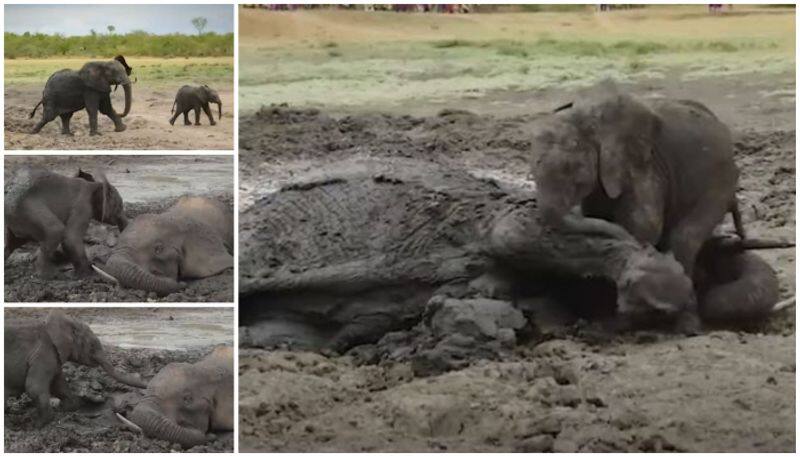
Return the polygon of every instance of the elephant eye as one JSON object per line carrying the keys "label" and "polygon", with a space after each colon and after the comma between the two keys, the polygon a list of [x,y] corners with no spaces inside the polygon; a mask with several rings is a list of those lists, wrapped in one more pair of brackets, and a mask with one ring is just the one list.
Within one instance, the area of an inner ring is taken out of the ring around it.
{"label": "elephant eye", "polygon": [[155,254],[158,255],[162,254],[163,250],[163,246],[161,245],[156,245],[154,249]]}
{"label": "elephant eye", "polygon": [[193,400],[191,394],[187,393],[185,393],[183,398],[184,404],[189,405],[191,404]]}

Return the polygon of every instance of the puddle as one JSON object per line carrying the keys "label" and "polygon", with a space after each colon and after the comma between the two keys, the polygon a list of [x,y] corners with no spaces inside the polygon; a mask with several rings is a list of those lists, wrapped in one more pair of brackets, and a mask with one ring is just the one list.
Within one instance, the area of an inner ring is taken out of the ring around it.
{"label": "puddle", "polygon": [[105,322],[92,322],[91,328],[104,344],[108,344],[123,348],[142,348],[164,350],[183,350],[220,344],[233,344],[233,317],[232,310],[226,309],[210,313],[206,310],[178,314],[172,319],[166,317],[149,319],[121,319]]}
{"label": "puddle", "polygon": [[201,194],[224,193],[231,194],[233,190],[233,170],[231,158],[216,158],[209,163],[197,163],[193,157],[174,157],[174,162],[151,164],[143,163],[133,167],[129,167],[130,173],[116,173],[109,178],[124,198],[125,202],[136,203],[143,203],[163,200],[188,194],[197,195]]}

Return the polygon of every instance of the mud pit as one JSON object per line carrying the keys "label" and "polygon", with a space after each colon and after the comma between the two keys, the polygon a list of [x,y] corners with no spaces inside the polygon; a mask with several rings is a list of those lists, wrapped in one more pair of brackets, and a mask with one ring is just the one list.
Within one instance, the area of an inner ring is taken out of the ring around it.
{"label": "mud pit", "polygon": [[[114,132],[113,122],[106,116],[98,115],[98,129],[101,135],[89,137],[88,116],[84,110],[75,113],[70,124],[74,136],[60,135],[60,118],[48,123],[38,135],[29,133],[41,117],[41,107],[32,120],[29,115],[34,106],[40,99],[44,81],[41,86],[19,86],[5,89],[5,149],[18,150],[84,150],[133,149],[178,150],[230,150],[233,145],[233,85],[215,84],[223,103],[223,117],[217,120],[216,105],[212,111],[217,124],[212,127],[203,112],[200,126],[184,126],[182,118],[177,120],[174,126],[169,124],[170,112],[179,84],[174,89],[152,88],[139,83],[133,86],[133,103],[131,112],[123,121],[127,128],[124,132]],[[112,103],[120,113],[125,104],[121,89],[112,96]],[[194,122],[193,113],[189,119]]]}
{"label": "mud pit", "polygon": [[[56,408],[54,421],[37,431],[33,425],[35,414],[33,403],[26,395],[10,399],[5,408],[5,452],[166,452],[181,451],[180,446],[164,441],[145,438],[124,428],[113,412],[130,411],[142,394],[139,390],[114,381],[100,369],[67,363],[63,368],[69,386],[82,400],[82,407],[76,412],[65,412]],[[67,314],[88,324],[102,342],[112,364],[127,372],[140,373],[143,379],[149,379],[169,362],[196,362],[210,352],[216,345],[233,343],[233,310],[220,308],[190,309],[141,308],[113,309],[84,308],[66,310]],[[233,433],[220,433],[217,440],[206,445],[191,448],[190,452],[231,452],[233,448]],[[6,309],[5,319],[43,319],[49,310],[40,308]]]}
{"label": "mud pit", "polygon": [[[98,168],[104,169],[110,183],[117,188],[125,204],[125,212],[129,220],[140,214],[163,212],[183,195],[208,196],[233,205],[232,185],[233,181],[232,157],[206,156],[200,157],[178,156],[5,156],[5,174],[6,180],[16,165],[34,164],[68,176],[74,175],[79,168],[90,170]],[[162,297],[140,290],[121,288],[106,282],[96,275],[80,280],[75,279],[71,264],[64,264],[54,279],[45,281],[36,274],[34,263],[37,247],[36,243],[29,243],[14,252],[5,263],[5,302],[231,302],[233,298],[233,274],[230,270],[215,276],[187,282],[185,290]],[[119,235],[118,228],[92,221],[84,238],[89,260],[105,263]]]}
{"label": "mud pit", "polygon": [[[716,329],[693,338],[650,332],[612,336],[595,332],[591,324],[580,321],[533,321],[539,334],[518,339],[519,344],[493,360],[476,353],[462,354],[462,367],[439,374],[422,371],[412,356],[425,343],[416,328],[387,335],[378,344],[359,346],[343,356],[331,357],[300,351],[246,349],[240,352],[240,450],[245,451],[433,452],[440,451],[685,451],[792,452],[795,448],[795,324],[793,307],[748,331]],[[276,106],[266,107],[240,121],[240,210],[253,204],[257,196],[275,189],[297,175],[352,156],[405,157],[470,168],[474,173],[530,184],[525,153],[530,144],[528,122],[563,98],[566,92],[554,89],[540,92],[499,94],[449,107],[425,106],[389,114],[353,113]],[[693,98],[708,104],[735,132],[745,224],[752,236],[793,239],[795,226],[795,129],[793,104],[771,94],[783,81],[719,78],[689,82],[649,81],[628,86],[636,95]],[[795,294],[794,249],[761,252],[779,274],[783,299]]]}

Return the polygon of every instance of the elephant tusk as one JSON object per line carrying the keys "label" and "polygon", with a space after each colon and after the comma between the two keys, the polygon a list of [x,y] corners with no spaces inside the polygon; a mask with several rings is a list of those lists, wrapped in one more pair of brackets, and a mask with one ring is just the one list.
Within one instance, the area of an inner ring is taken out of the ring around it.
{"label": "elephant tusk", "polygon": [[772,311],[772,312],[776,312],[795,305],[796,303],[796,296],[795,296],[790,297],[790,298],[780,301],[773,306]]}
{"label": "elephant tusk", "polygon": [[116,284],[119,284],[119,281],[114,277],[93,264],[91,266],[99,275],[105,279],[110,281]]}
{"label": "elephant tusk", "polygon": [[131,430],[138,433],[143,434],[143,430],[139,426],[127,419],[119,413],[115,413],[117,417],[123,424],[124,425]]}

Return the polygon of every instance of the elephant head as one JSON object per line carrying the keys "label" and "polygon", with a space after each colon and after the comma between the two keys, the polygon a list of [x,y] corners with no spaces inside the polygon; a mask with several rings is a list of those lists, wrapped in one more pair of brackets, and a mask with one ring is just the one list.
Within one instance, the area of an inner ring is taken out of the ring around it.
{"label": "elephant head", "polygon": [[143,214],[134,219],[122,233],[101,274],[108,275],[123,286],[155,292],[162,296],[179,290],[184,286],[178,282],[178,278],[202,278],[212,276],[233,266],[233,257],[229,251],[230,245],[222,232],[217,231],[214,227],[232,226],[231,220],[219,211],[217,206],[203,198],[189,197],[179,201],[177,206],[161,214]]}
{"label": "elephant head", "polygon": [[99,366],[105,370],[111,377],[120,382],[134,387],[145,388],[147,384],[136,377],[118,372],[108,360],[104,352],[102,345],[97,337],[86,324],[73,319],[67,316],[60,310],[52,310],[45,319],[45,330],[56,349],[61,362],[69,361],[92,367]]}
{"label": "elephant head", "polygon": [[105,93],[111,93],[111,85],[122,85],[125,93],[125,107],[123,113],[119,117],[124,117],[128,115],[130,111],[132,102],[132,84],[129,78],[132,68],[128,66],[123,56],[117,56],[114,60],[108,61],[98,61],[86,63],[79,71],[79,75],[86,86],[94,90]]}
{"label": "elephant head", "polygon": [[216,90],[212,89],[207,85],[202,85],[201,89],[205,97],[207,102],[212,103],[216,103],[218,106],[218,113],[220,120],[222,115],[221,106],[221,101],[218,94]]}
{"label": "elephant head", "polygon": [[98,184],[92,195],[92,199],[91,204],[93,212],[93,218],[101,222],[116,225],[121,232],[126,228],[128,221],[124,214],[124,206],[123,201],[116,188],[109,183],[103,172],[97,171],[91,174],[79,169],[76,177]]}
{"label": "elephant head", "polygon": [[661,127],[660,118],[649,108],[629,95],[618,93],[615,89],[601,86],[600,94],[589,94],[584,101],[566,105],[544,124],[534,143],[535,151],[538,155],[533,171],[539,193],[539,200],[543,218],[550,221],[558,221],[573,207],[595,192],[602,192],[610,199],[617,199],[625,192],[635,193],[645,200],[647,195],[655,191],[656,173],[654,146]]}
{"label": "elephant head", "polygon": [[145,397],[139,402],[130,415],[130,420],[147,436],[179,443],[185,448],[202,444],[213,438],[209,431],[219,429],[232,429],[233,411],[233,352],[231,347],[222,347],[217,349],[204,360],[194,364],[182,363],[172,363],[166,366],[149,382]]}
{"label": "elephant head", "polygon": [[696,299],[693,282],[685,273],[683,268],[671,254],[660,253],[651,248],[642,251],[638,251],[626,258],[625,267],[617,282],[618,298],[617,302],[619,314],[632,317],[654,315],[676,316],[688,309],[692,309],[696,303]]}

